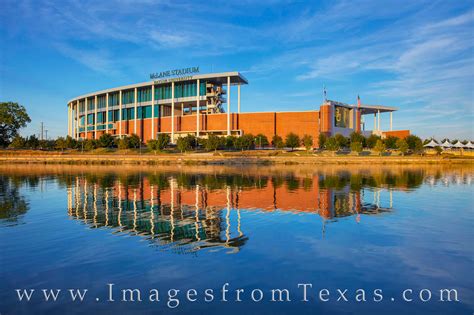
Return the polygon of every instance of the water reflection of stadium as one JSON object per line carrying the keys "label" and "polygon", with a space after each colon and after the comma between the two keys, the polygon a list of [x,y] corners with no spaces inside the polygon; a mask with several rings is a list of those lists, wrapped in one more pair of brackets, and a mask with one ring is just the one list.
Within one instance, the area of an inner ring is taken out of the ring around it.
{"label": "water reflection of stadium", "polygon": [[216,249],[228,248],[231,252],[235,252],[249,240],[245,234],[241,215],[241,211],[281,211],[313,213],[320,216],[326,221],[333,222],[342,217],[354,216],[359,223],[362,214],[373,215],[391,211],[393,206],[393,189],[409,189],[422,183],[423,175],[402,180],[388,177],[376,178],[358,175],[354,176],[331,176],[315,175],[311,177],[255,177],[232,175],[199,175],[167,174],[119,177],[113,175],[76,177],[68,189],[68,212],[70,216],[82,220],[93,228],[108,227],[118,231],[143,236],[154,245],[180,252],[189,252],[212,247]]}

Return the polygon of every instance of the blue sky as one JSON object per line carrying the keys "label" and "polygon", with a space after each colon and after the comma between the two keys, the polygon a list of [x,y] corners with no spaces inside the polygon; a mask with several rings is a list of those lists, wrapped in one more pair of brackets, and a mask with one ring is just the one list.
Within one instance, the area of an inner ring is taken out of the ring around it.
{"label": "blue sky", "polygon": [[[26,135],[38,132],[40,121],[44,122],[52,138],[67,133],[67,101],[76,96],[97,90],[149,80],[149,73],[190,66],[200,66],[201,72],[240,71],[250,82],[242,88],[242,111],[276,111],[317,109],[321,103],[323,86],[327,88],[329,99],[355,104],[358,93],[365,104],[383,104],[399,107],[400,111],[394,114],[394,129],[408,129],[422,137],[474,138],[473,120],[474,116],[474,1],[321,1],[317,2],[285,1],[149,1],[145,0],[71,1],[36,1],[2,0],[0,15],[0,101],[16,101],[25,105],[33,121],[22,133]],[[373,117],[367,116],[367,128],[372,129]],[[388,128],[388,117],[382,116],[382,127]]]}

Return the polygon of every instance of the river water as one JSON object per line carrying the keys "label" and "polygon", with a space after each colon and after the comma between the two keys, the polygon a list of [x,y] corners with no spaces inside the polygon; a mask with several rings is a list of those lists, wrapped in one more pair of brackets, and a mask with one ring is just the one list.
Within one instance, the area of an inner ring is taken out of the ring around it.
{"label": "river water", "polygon": [[[474,211],[473,168],[448,166],[371,166],[191,167],[53,166],[0,166],[0,314],[39,313],[131,313],[286,314],[322,313],[397,314],[403,312],[423,314],[472,313],[474,309],[474,282],[472,274],[474,257]],[[83,301],[73,301],[69,290],[85,292]],[[32,294],[30,300],[18,298],[25,292]],[[51,291],[58,294],[56,301],[49,295]]]}

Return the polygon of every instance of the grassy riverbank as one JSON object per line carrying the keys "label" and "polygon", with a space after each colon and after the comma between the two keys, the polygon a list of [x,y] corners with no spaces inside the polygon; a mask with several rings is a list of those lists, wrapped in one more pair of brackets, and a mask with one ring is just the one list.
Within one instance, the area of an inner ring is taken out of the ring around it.
{"label": "grassy riverbank", "polygon": [[427,155],[423,156],[415,155],[404,156],[387,153],[382,156],[374,155],[370,150],[359,155],[344,152],[336,154],[325,152],[318,153],[302,151],[289,152],[285,151],[265,150],[238,151],[192,152],[182,154],[170,151],[160,152],[156,154],[149,152],[140,152],[136,150],[122,150],[118,151],[100,150],[84,153],[73,150],[61,152],[56,151],[4,150],[0,153],[0,164],[96,164],[125,165],[158,165],[181,164],[190,165],[223,164],[227,165],[238,164],[291,164],[363,164],[367,165],[376,164],[474,164],[474,157],[466,155],[461,156],[447,155],[438,156],[434,155]]}

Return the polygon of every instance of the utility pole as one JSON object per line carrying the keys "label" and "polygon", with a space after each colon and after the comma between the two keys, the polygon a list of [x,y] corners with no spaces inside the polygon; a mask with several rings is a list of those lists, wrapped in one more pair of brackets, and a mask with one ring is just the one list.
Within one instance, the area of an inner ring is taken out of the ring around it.
{"label": "utility pole", "polygon": [[48,135],[48,131],[46,128],[45,130],[45,140],[48,140],[48,136],[47,133]]}

